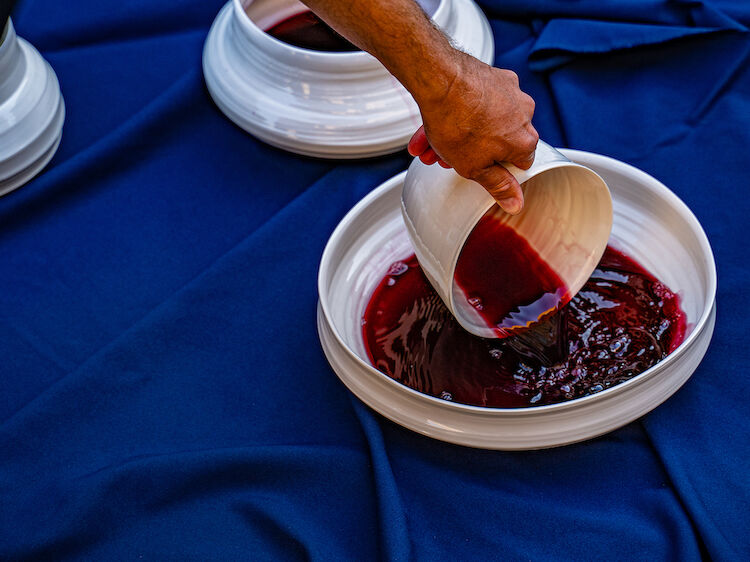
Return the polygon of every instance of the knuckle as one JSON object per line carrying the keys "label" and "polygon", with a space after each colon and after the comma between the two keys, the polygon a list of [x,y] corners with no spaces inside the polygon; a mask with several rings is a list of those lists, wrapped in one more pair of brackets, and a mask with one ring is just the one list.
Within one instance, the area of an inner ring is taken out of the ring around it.
{"label": "knuckle", "polygon": [[536,149],[539,139],[538,133],[534,130],[527,132],[521,145],[522,149],[527,153],[533,153]]}
{"label": "knuckle", "polygon": [[491,189],[493,193],[500,194],[505,193],[512,190],[512,183],[508,180],[503,180],[498,183],[494,184]]}
{"label": "knuckle", "polygon": [[473,170],[460,163],[452,164],[454,171],[464,178],[469,179],[476,181],[480,181],[475,177],[476,175]]}
{"label": "knuckle", "polygon": [[519,78],[516,72],[507,69],[503,69],[503,73],[506,78],[510,80],[515,84],[518,85],[519,83]]}
{"label": "knuckle", "polygon": [[530,96],[526,94],[524,94],[527,99],[527,105],[528,103],[530,113],[533,115],[536,105],[534,99]]}
{"label": "knuckle", "polygon": [[485,169],[474,169],[466,171],[465,177],[480,183],[484,185],[488,180],[488,171]]}
{"label": "knuckle", "polygon": [[493,166],[482,171],[480,183],[493,192],[498,193],[509,191],[513,186],[512,176],[499,166]]}

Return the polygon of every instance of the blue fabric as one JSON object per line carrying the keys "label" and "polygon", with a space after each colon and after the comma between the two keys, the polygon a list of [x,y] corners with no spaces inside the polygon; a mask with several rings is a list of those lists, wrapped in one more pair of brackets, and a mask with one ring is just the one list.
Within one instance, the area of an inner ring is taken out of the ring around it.
{"label": "blue fabric", "polygon": [[713,245],[719,272],[718,322],[711,349],[693,377],[676,395],[642,420],[588,443],[539,452],[509,453],[475,450],[429,440],[390,423],[355,400],[333,374],[320,349],[315,324],[317,264],[327,238],[344,213],[372,188],[408,165],[406,154],[346,164],[290,156],[252,139],[225,119],[207,96],[200,67],[201,46],[222,0],[136,0],[125,2],[23,0],[13,15],[18,33],[36,45],[58,72],[68,109],[62,145],[47,172],[0,202],[0,559],[314,560],[595,560],[750,560],[750,468],[747,216],[750,131],[750,4],[741,1],[581,0],[484,0],[498,44],[496,64],[517,71],[523,88],[537,99],[536,127],[547,142],[610,155],[640,167],[665,182],[697,213]]}

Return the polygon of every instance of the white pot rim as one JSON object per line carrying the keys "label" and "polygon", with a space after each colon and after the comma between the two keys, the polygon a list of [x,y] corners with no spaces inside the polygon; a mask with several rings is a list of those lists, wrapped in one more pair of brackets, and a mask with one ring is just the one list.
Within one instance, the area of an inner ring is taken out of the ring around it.
{"label": "white pot rim", "polygon": [[238,24],[244,33],[252,40],[255,47],[261,49],[272,58],[283,60],[289,57],[304,57],[307,64],[322,70],[330,70],[331,63],[335,61],[336,69],[362,71],[370,68],[377,69],[380,63],[368,53],[362,50],[347,52],[318,51],[295,46],[280,40],[274,37],[256,25],[246,12],[242,0],[232,0],[234,21]]}

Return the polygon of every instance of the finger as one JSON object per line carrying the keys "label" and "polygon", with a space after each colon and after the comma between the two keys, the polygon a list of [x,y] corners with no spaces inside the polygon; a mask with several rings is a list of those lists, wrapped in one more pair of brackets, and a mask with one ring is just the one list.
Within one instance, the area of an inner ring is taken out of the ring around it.
{"label": "finger", "polygon": [[452,167],[440,158],[437,162],[440,166],[446,169],[450,169]]}
{"label": "finger", "polygon": [[524,158],[514,160],[512,163],[517,167],[524,170],[528,170],[532,165],[534,161],[535,155],[534,151],[532,153]]}
{"label": "finger", "polygon": [[526,124],[526,130],[527,134],[525,139],[521,145],[525,145],[525,149],[519,153],[511,160],[513,164],[520,168],[525,170],[530,168],[534,161],[536,148],[538,143],[539,137],[538,133],[531,123]]}
{"label": "finger", "polygon": [[517,88],[519,85],[519,79],[518,75],[514,71],[507,69],[501,69],[501,71],[513,85]]}
{"label": "finger", "polygon": [[537,131],[531,122],[530,122],[526,125],[526,129],[531,136],[535,139],[535,146],[538,141],[540,137]]}
{"label": "finger", "polygon": [[523,194],[520,186],[515,178],[505,168],[497,164],[484,169],[473,179],[481,184],[492,196],[503,210],[512,215],[518,214],[523,209]]}
{"label": "finger", "polygon": [[423,125],[422,127],[421,125],[411,138],[408,144],[407,148],[410,155],[415,157],[420,155],[430,147]]}
{"label": "finger", "polygon": [[527,94],[523,93],[523,98],[526,103],[530,117],[530,118],[534,116],[533,115],[535,111],[535,102],[532,97]]}
{"label": "finger", "polygon": [[428,148],[419,155],[420,160],[427,165],[431,165],[435,163],[439,160],[439,157],[432,148]]}

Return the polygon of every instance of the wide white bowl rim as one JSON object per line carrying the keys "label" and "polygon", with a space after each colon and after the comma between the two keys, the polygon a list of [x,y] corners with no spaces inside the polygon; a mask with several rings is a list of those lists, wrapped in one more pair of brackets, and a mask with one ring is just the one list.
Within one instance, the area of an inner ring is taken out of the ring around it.
{"label": "wide white bowl rim", "polygon": [[547,405],[516,408],[499,408],[469,405],[445,400],[422,393],[407,386],[386,375],[364,360],[347,345],[332,320],[327,297],[327,285],[325,278],[332,266],[332,248],[343,232],[371,202],[396,183],[403,182],[406,170],[386,181],[363,198],[345,215],[331,235],[321,258],[318,277],[318,290],[321,309],[329,328],[343,350],[372,375],[381,378],[389,384],[409,393],[421,400],[425,400],[443,408],[456,409],[469,413],[508,415],[535,415],[545,412],[575,408],[584,403],[607,398],[612,394],[630,386],[636,385],[658,374],[685,352],[702,331],[709,317],[715,301],[717,281],[715,260],[707,237],[697,218],[682,200],[661,182],[635,167],[607,156],[583,151],[568,149],[558,149],[573,162],[577,162],[577,158],[589,159],[595,162],[606,163],[620,171],[626,171],[644,184],[657,191],[669,201],[676,212],[690,224],[701,246],[708,276],[705,306],[691,332],[679,346],[666,357],[650,368],[634,377],[596,393],[566,401]]}

